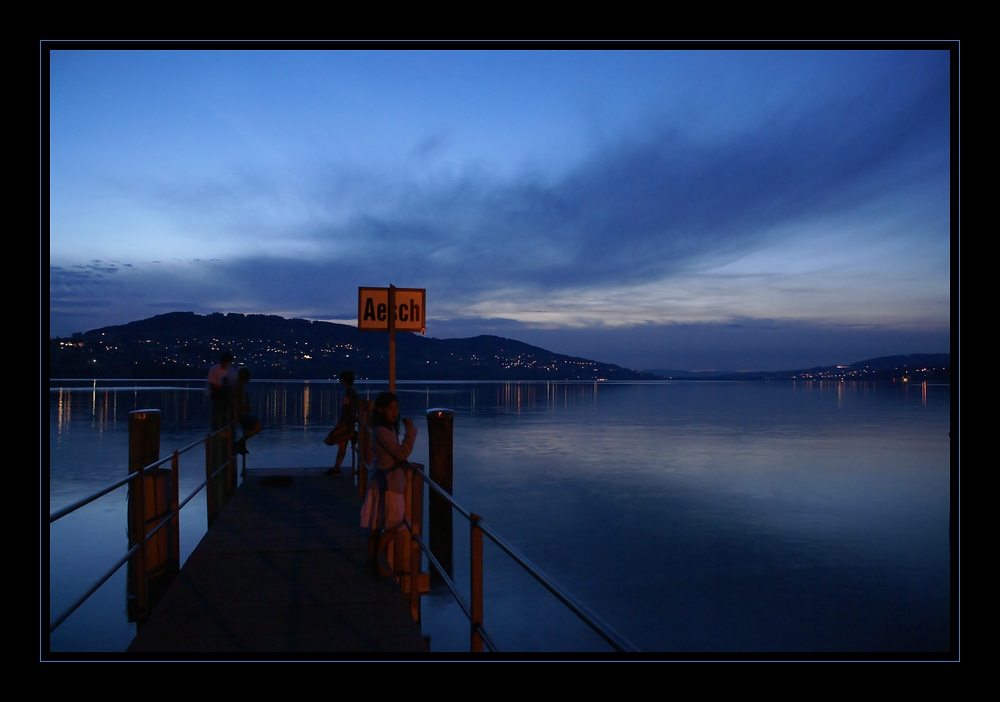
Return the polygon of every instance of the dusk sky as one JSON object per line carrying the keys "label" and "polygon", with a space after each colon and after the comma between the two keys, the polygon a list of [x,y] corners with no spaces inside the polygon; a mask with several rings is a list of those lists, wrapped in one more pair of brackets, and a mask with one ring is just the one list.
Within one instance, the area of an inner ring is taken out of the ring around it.
{"label": "dusk sky", "polygon": [[53,337],[176,311],[262,313],[357,324],[357,286],[426,287],[430,337],[500,334],[565,353],[636,368],[777,370],[856,361],[877,355],[948,351],[950,330],[950,54],[944,51],[53,51],[50,78],[50,330]]}

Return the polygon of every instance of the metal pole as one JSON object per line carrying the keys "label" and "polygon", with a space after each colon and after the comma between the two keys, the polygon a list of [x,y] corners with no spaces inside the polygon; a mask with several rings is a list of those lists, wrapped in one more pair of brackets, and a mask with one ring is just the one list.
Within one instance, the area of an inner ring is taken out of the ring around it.
{"label": "metal pole", "polygon": [[[137,544],[145,544],[146,536],[145,474],[144,467],[159,460],[161,412],[155,409],[130,411],[128,423],[129,435],[128,473],[140,472],[130,483],[127,521],[128,545],[130,549]],[[147,603],[147,553],[143,545],[129,561],[127,583],[127,607],[130,621],[137,621],[146,617]]]}
{"label": "metal pole", "polygon": [[174,515],[171,520],[169,535],[169,555],[171,566],[179,571],[179,465],[179,453],[175,450],[172,455],[171,464],[171,483],[170,510]]}
{"label": "metal pole", "polygon": [[389,392],[395,392],[396,370],[396,345],[395,338],[396,316],[396,287],[390,284],[389,288],[388,297],[389,316],[388,320],[389,346]]}
{"label": "metal pole", "polygon": [[[453,439],[454,411],[446,408],[433,408],[426,411],[428,430],[429,454],[429,478],[451,495],[453,494]],[[429,531],[430,549],[449,577],[454,577],[453,566],[453,513],[451,505],[437,491],[431,491],[429,498]],[[432,567],[432,576],[437,580],[441,579],[436,567]]]}
{"label": "metal pole", "polygon": [[419,625],[421,620],[420,600],[420,584],[422,557],[422,552],[416,538],[420,536],[422,531],[423,483],[421,475],[415,471],[411,471],[410,475],[411,489],[411,520],[412,530],[410,542],[410,598],[411,614],[415,622]]}
{"label": "metal pole", "polygon": [[481,517],[472,513],[470,523],[471,537],[470,560],[470,603],[471,615],[470,619],[471,635],[471,652],[483,652],[483,640],[477,628],[483,625],[483,587],[482,532],[478,525]]}
{"label": "metal pole", "polygon": [[207,522],[210,527],[212,525],[216,516],[215,502],[213,493],[212,474],[212,437],[210,432],[206,437],[205,441],[206,449],[206,479],[208,482],[206,489]]}
{"label": "metal pole", "polygon": [[230,425],[228,430],[225,435],[226,439],[225,445],[226,449],[226,469],[224,473],[226,480],[226,492],[225,499],[227,502],[235,491],[237,486],[237,474],[236,461],[233,460],[234,455],[233,450],[233,443],[237,424],[235,422]]}
{"label": "metal pole", "polygon": [[135,621],[142,622],[147,614],[148,599],[146,557],[146,542],[145,493],[145,470],[144,466],[139,469],[139,475],[137,479],[139,487],[138,494],[138,508],[141,527],[135,541],[141,546],[135,555],[136,589],[136,604]]}
{"label": "metal pole", "polygon": [[359,421],[359,435],[358,442],[359,456],[358,491],[363,500],[367,489],[369,469],[373,458],[371,432],[370,432],[373,401],[369,400],[362,400]]}

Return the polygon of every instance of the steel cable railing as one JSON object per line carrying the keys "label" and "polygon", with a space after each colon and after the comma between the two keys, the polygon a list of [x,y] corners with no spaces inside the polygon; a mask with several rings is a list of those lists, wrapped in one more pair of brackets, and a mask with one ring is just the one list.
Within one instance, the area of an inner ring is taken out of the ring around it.
{"label": "steel cable railing", "polygon": [[[231,454],[217,469],[206,471],[206,479],[202,482],[175,508],[163,515],[163,519],[143,535],[139,535],[139,541],[114,565],[92,585],[71,605],[49,624],[49,634],[61,624],[125,564],[134,556],[141,556],[140,551],[144,551],[148,538],[152,536],[179,514],[181,509],[216,477],[236,460],[239,454]],[[140,490],[142,490],[146,472],[170,462],[176,476],[180,455],[203,444],[206,444],[206,462],[210,465],[210,444],[213,438],[223,435],[230,436],[231,426],[227,426],[208,434],[205,438],[197,441],[129,474],[125,477],[83,498],[50,513],[49,522],[51,524],[134,480],[139,480]],[[146,524],[144,500],[139,500],[141,515],[141,524]]]}
{"label": "steel cable railing", "polygon": [[[614,649],[620,652],[640,652],[638,648],[552,580],[545,573],[482,521],[481,517],[470,512],[452,498],[449,493],[431,479],[424,471],[414,467],[408,485],[411,505],[423,500],[422,484],[426,483],[447,503],[469,521],[473,548],[470,555],[472,603],[466,602],[452,579],[419,534],[419,526],[415,529],[409,517],[404,522],[412,540],[426,556],[454,597],[471,625],[473,650],[481,650],[481,644],[485,644],[492,652],[499,650],[482,623],[482,555],[481,540],[483,533],[505,553],[541,584]],[[362,468],[370,470],[370,459],[352,446],[357,455],[359,486],[362,480]],[[416,589],[416,573],[419,569],[419,561],[411,558],[410,575],[410,590]],[[359,422],[359,433],[372,429]],[[412,479],[412,475],[419,476],[419,480]],[[355,458],[352,454],[352,466]]]}

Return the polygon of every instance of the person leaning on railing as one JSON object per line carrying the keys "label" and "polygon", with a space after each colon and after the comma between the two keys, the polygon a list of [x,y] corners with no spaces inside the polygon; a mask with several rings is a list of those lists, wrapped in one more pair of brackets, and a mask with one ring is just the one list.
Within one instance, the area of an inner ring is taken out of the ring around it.
{"label": "person leaning on railing", "polygon": [[402,525],[405,515],[405,499],[406,477],[405,472],[409,467],[408,457],[412,452],[417,433],[412,421],[408,418],[402,419],[405,429],[404,441],[399,443],[399,403],[395,393],[382,392],[375,399],[373,417],[373,463],[369,478],[369,487],[361,512],[361,526],[370,529],[366,573],[378,577],[388,577],[394,575],[387,562],[382,563],[382,556],[395,536],[395,530]]}
{"label": "person leaning on railing", "polygon": [[353,386],[355,377],[352,371],[346,370],[339,375],[339,382],[344,388],[344,397],[338,422],[334,428],[327,436],[324,441],[328,446],[338,445],[338,452],[335,465],[326,471],[326,475],[337,475],[341,472],[340,468],[346,454],[346,448],[349,440],[354,447],[357,439],[357,433],[355,427],[359,414],[361,399],[357,391]]}

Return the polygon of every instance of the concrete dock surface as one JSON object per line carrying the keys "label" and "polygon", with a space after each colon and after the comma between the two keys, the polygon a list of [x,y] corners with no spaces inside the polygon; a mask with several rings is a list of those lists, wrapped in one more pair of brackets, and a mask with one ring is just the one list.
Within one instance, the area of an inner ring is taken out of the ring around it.
{"label": "concrete dock surface", "polygon": [[[129,653],[280,653],[415,653],[428,650],[395,579],[377,579],[363,573],[367,552],[367,532],[359,526],[360,501],[347,466],[342,476],[326,477],[321,468],[248,470],[246,478],[219,515],[128,648]],[[293,485],[269,486],[263,478],[273,475],[292,477]]]}

